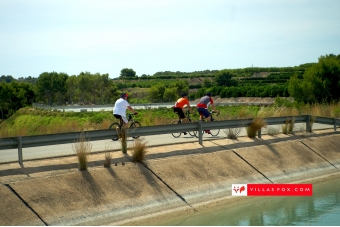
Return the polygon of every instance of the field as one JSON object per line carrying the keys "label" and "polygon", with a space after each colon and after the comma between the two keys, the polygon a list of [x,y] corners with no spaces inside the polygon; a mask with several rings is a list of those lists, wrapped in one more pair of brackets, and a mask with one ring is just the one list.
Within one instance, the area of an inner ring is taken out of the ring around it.
{"label": "field", "polygon": [[[41,110],[30,108],[22,108],[9,118],[0,124],[0,138],[22,136],[26,136],[70,132],[75,132],[104,129],[108,129],[111,123],[116,120],[113,116],[111,111],[91,112],[65,112]],[[216,118],[220,120],[243,119],[259,117],[264,118],[279,116],[287,116],[310,115],[336,118],[340,118],[340,103],[326,105],[318,104],[314,105],[286,106],[281,105],[277,99],[273,106],[250,106],[246,105],[238,106],[218,106],[217,109],[222,113]],[[135,120],[139,121],[142,126],[148,126],[169,124],[178,117],[173,113],[172,108],[159,108],[157,109],[152,109],[138,110],[139,114],[135,116]],[[193,120],[198,120],[199,116],[195,108],[191,116]]]}

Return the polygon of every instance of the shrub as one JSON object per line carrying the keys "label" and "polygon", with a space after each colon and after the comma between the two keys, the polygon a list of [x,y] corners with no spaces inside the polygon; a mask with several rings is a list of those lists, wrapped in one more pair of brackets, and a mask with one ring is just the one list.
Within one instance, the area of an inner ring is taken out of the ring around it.
{"label": "shrub", "polygon": [[256,134],[261,128],[266,126],[266,123],[264,119],[260,118],[254,118],[251,124],[247,127],[246,128],[247,133],[248,137],[253,138],[255,138]]}
{"label": "shrub", "polygon": [[144,142],[140,139],[136,139],[132,148],[132,151],[133,161],[136,162],[142,163],[145,159],[145,156],[148,151],[146,146],[147,142]]}
{"label": "shrub", "polygon": [[285,134],[289,134],[293,132],[294,124],[295,121],[294,118],[292,119],[287,119],[285,123],[286,124],[282,126],[282,132]]}

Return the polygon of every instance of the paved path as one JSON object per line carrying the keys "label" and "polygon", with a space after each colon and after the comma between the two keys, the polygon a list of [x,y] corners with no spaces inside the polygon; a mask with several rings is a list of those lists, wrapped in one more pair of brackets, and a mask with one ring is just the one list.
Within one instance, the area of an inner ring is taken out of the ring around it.
{"label": "paved path", "polygon": [[[46,158],[67,156],[74,155],[75,153],[73,148],[74,144],[67,144],[46,146],[27,148],[23,148],[23,160],[29,160]],[[184,136],[183,133],[179,138],[175,138],[170,134],[165,134],[161,135],[157,135],[149,136],[142,137],[147,143],[149,147],[155,146],[159,146],[192,142],[198,142],[198,138],[193,137],[188,134]],[[110,150],[116,151],[121,150],[121,145],[119,141],[105,140],[99,141],[92,141],[92,152],[102,152]],[[7,150],[1,150],[0,163],[17,162],[18,160],[18,149],[9,149]],[[226,134],[222,128],[217,138],[207,134],[203,134],[203,142],[212,140],[217,139],[226,138]],[[329,129],[333,128],[333,126],[317,124],[313,125],[313,129]],[[305,124],[296,124],[295,127],[296,130],[301,131],[305,130]],[[242,128],[239,136],[246,136],[246,132],[244,128]],[[132,146],[134,140],[130,137],[128,140],[128,146]],[[281,126],[277,125],[275,126],[268,126],[272,128],[276,128],[279,133]],[[266,134],[266,130],[263,130],[262,134]]]}

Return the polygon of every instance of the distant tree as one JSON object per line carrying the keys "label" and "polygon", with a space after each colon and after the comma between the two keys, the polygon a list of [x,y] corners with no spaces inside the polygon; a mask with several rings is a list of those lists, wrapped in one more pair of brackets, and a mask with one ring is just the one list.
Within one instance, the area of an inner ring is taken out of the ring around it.
{"label": "distant tree", "polygon": [[166,87],[163,84],[159,83],[155,85],[151,87],[150,87],[149,91],[149,95],[150,99],[157,102],[162,101],[162,97],[163,98]]}
{"label": "distant tree", "polygon": [[68,75],[64,73],[50,72],[52,73],[45,72],[41,74],[40,74],[36,83],[38,94],[39,99],[43,101],[47,101],[48,104],[52,105],[53,100],[54,101],[61,100],[63,95],[65,94],[67,90],[66,85],[66,81],[68,77]]}
{"label": "distant tree", "polygon": [[177,92],[177,88],[173,87],[174,88],[166,88],[164,92],[163,99],[170,102],[176,100],[176,98],[178,98]]}
{"label": "distant tree", "polygon": [[1,117],[2,119],[10,117],[14,112],[23,107],[27,106],[31,106],[35,98],[35,94],[34,89],[32,85],[28,83],[19,83],[15,81],[14,81],[10,83],[0,83],[0,109]]}
{"label": "distant tree", "polygon": [[215,82],[216,82],[218,86],[225,86],[229,87],[232,86],[236,86],[238,81],[232,80],[232,78],[234,75],[228,71],[222,70],[223,71],[219,71],[215,76]]}
{"label": "distant tree", "polygon": [[204,88],[208,88],[212,87],[213,83],[211,80],[212,79],[206,78],[204,78],[203,83],[201,86]]}
{"label": "distant tree", "polygon": [[92,76],[90,72],[83,72],[78,75],[78,86],[80,93],[80,101],[81,103],[85,103],[90,101],[91,93],[93,93],[92,80],[91,78]]}
{"label": "distant tree", "polygon": [[133,69],[125,68],[121,70],[120,77],[118,78],[125,79],[132,79],[136,78],[136,73]]}
{"label": "distant tree", "polygon": [[15,80],[12,76],[8,75],[9,76],[2,75],[0,78],[0,82],[9,83],[13,81],[15,81]]}
{"label": "distant tree", "polygon": [[288,90],[290,95],[297,101],[308,103],[325,102],[329,102],[340,99],[340,55],[336,56],[332,54],[331,55],[321,56],[317,64],[310,65],[312,66],[307,69],[303,75],[303,78],[301,79],[296,75],[290,78],[289,83]]}
{"label": "distant tree", "polygon": [[77,76],[73,75],[71,77],[70,75],[66,81],[67,93],[67,99],[70,104],[71,104],[77,100],[76,94],[77,94],[78,85],[78,81]]}

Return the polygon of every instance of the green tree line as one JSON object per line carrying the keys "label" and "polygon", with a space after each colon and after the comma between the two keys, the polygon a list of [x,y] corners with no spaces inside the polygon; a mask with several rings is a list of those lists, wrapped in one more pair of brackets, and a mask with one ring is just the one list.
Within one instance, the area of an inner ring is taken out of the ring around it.
{"label": "green tree line", "polygon": [[[254,67],[241,69],[207,70],[189,73],[164,71],[158,72],[151,76],[146,75],[138,76],[133,69],[125,68],[121,70],[120,78],[110,79],[108,74],[82,72],[78,75],[69,76],[67,73],[47,72],[41,73],[38,78],[31,77],[15,79],[11,76],[0,76],[0,109],[2,119],[8,117],[21,107],[30,106],[34,102],[52,105],[71,104],[112,104],[119,97],[119,93],[128,91],[131,97],[130,102],[171,102],[176,100],[182,92],[188,92],[190,100],[202,97],[208,91],[221,98],[234,97],[292,97],[299,102],[310,103],[340,101],[340,55],[330,55],[320,56],[317,63],[309,63],[294,67],[273,68],[258,68]],[[189,84],[189,78],[202,78],[201,83]],[[251,75],[267,71],[268,77],[256,77]]]}

